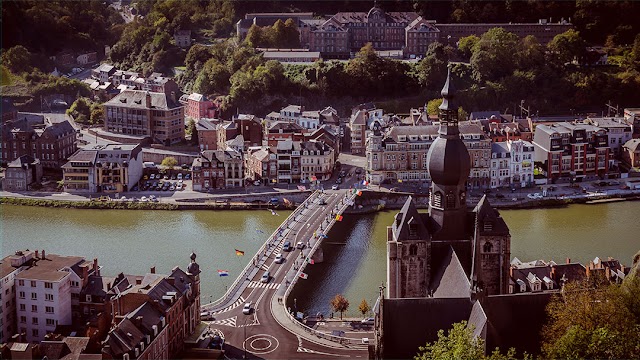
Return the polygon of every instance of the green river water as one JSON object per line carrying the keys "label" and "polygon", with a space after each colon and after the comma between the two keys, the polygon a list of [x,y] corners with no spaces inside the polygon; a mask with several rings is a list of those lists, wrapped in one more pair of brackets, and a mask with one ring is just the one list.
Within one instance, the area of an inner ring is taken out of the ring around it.
{"label": "green river water", "polygon": [[[186,269],[191,251],[196,251],[202,271],[203,302],[218,298],[233,281],[264,241],[287,216],[287,211],[273,217],[269,211],[154,211],[58,209],[22,206],[0,205],[0,235],[2,256],[7,256],[20,249],[45,250],[49,253],[83,256],[88,259],[98,258],[104,275],[113,276],[120,272],[135,274],[148,272],[155,265],[159,273],[168,273],[175,265]],[[629,266],[632,257],[640,248],[640,202],[620,202],[596,205],[575,205],[565,208],[500,211],[512,231],[511,255],[524,261],[542,259],[564,262],[566,257],[585,263],[597,256],[604,258],[611,255]],[[385,280],[386,262],[386,226],[390,225],[395,211],[386,211],[363,216],[345,215],[344,221],[335,226],[323,245],[324,262],[307,266],[308,279],[300,282],[293,293],[299,307],[310,312],[329,312],[329,299],[337,293],[343,293],[352,304],[349,314],[354,315],[362,298],[374,303],[380,283]],[[230,277],[218,277],[217,269],[229,270]],[[234,249],[245,251],[246,256],[236,257]]]}

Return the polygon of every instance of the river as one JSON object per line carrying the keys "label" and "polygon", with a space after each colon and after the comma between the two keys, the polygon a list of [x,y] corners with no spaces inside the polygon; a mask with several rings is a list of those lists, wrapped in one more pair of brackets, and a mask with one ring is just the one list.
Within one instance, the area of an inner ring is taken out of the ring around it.
{"label": "river", "polygon": [[[175,265],[186,269],[191,251],[196,251],[202,271],[201,279],[204,302],[219,297],[232,282],[266,238],[287,216],[288,212],[280,212],[280,216],[272,216],[269,211],[154,211],[57,209],[21,206],[0,205],[2,255],[7,256],[20,249],[44,249],[49,253],[84,256],[88,259],[98,258],[104,275],[114,276],[118,273],[142,274],[155,265],[159,273],[168,273]],[[566,208],[515,210],[502,210],[501,214],[512,230],[511,255],[525,261],[540,259],[564,262],[566,258],[585,263],[597,256],[604,258],[611,256],[630,266],[632,256],[640,249],[640,202],[631,201],[594,205],[572,205]],[[390,226],[395,210],[362,216],[348,215],[334,227],[323,245],[324,262],[307,266],[308,279],[300,281],[292,294],[300,308],[311,313],[329,313],[329,300],[337,293],[343,293],[352,305],[347,314],[355,316],[361,299],[366,299],[372,306],[378,293],[378,286],[386,279],[386,226]],[[230,277],[218,277],[217,269],[229,271]],[[235,256],[235,249],[245,251],[246,256]]]}

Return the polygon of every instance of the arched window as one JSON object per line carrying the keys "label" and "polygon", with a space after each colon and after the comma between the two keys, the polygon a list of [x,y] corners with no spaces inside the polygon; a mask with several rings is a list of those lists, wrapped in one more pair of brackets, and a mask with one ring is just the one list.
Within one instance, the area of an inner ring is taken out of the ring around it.
{"label": "arched window", "polygon": [[411,246],[410,244],[409,251],[409,255],[417,255],[417,246],[416,244],[412,244]]}
{"label": "arched window", "polygon": [[483,245],[483,249],[485,253],[488,253],[492,251],[492,247],[493,247],[492,243],[488,242],[487,242]]}

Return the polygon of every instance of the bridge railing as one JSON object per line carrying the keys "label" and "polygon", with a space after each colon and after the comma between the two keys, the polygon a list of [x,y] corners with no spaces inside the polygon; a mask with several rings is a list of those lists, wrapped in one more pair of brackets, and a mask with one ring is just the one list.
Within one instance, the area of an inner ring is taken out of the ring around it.
{"label": "bridge railing", "polygon": [[[282,298],[282,305],[287,316],[291,322],[305,331],[319,338],[330,340],[330,341],[342,344],[362,345],[362,338],[353,338],[336,336],[319,331],[308,326],[295,319],[287,309],[287,298],[300,277],[301,272],[306,266],[307,262],[303,260],[303,264],[299,267],[289,285],[285,291]],[[356,197],[355,193],[346,197],[346,201],[343,201],[343,205],[339,209],[338,214],[344,213],[344,211]],[[317,229],[316,233],[321,233],[324,231],[328,232],[328,231],[336,222],[335,216],[332,219],[324,229]],[[315,242],[308,254],[307,257],[310,258],[320,245],[319,237]]]}
{"label": "bridge railing", "polygon": [[[208,304],[202,305],[208,307],[215,307],[227,301],[231,295],[235,293],[240,285],[247,277],[250,270],[256,266],[250,261],[245,267],[241,273],[235,280],[222,297]],[[316,190],[304,200],[283,222],[285,225],[283,229],[286,228],[291,220],[295,220],[295,217],[299,215],[308,203],[318,196],[320,190]],[[258,255],[265,252],[265,248],[278,237],[278,234],[282,226],[282,225],[276,229],[257,251],[256,255]]]}

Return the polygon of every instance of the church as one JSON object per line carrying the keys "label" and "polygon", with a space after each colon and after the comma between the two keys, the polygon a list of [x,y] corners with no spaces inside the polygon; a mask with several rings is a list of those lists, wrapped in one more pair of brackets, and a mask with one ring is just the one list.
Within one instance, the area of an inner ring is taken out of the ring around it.
{"label": "church", "polygon": [[496,347],[507,349],[512,346],[518,350],[534,353],[539,350],[539,331],[545,319],[545,307],[549,299],[549,294],[510,294],[510,276],[511,238],[508,226],[484,195],[472,208],[467,205],[467,180],[469,176],[471,160],[467,149],[461,138],[458,123],[458,107],[451,71],[442,90],[443,103],[439,108],[440,125],[437,137],[427,153],[427,167],[432,182],[427,213],[419,213],[410,196],[387,230],[387,271],[386,292],[382,288],[377,306],[376,341],[376,358],[411,358],[417,354],[419,346],[437,340],[437,331],[450,329],[453,323],[466,321],[475,328],[474,335],[483,339],[489,352]]}

